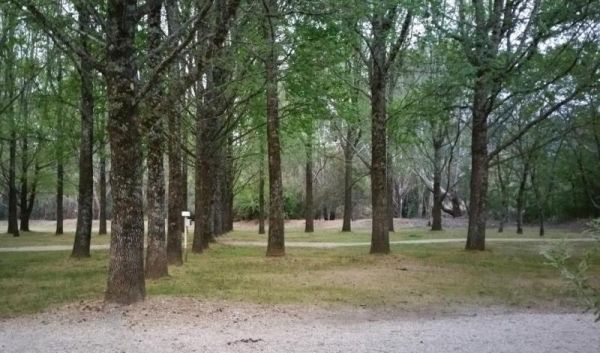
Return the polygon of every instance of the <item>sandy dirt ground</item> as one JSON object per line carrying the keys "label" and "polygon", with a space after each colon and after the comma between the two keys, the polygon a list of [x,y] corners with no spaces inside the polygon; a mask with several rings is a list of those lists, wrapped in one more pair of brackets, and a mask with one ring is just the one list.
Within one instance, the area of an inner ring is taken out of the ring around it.
{"label": "sandy dirt ground", "polygon": [[207,303],[191,299],[153,298],[144,303],[126,307],[106,307],[99,303],[81,303],[48,311],[37,315],[0,320],[0,352],[8,353],[39,352],[125,352],[129,353],[142,352],[390,352],[447,352],[508,353],[523,352],[540,353],[561,352],[598,353],[600,346],[600,324],[595,323],[591,315],[570,313],[515,312],[504,308],[472,309],[460,309],[443,312],[427,311],[419,313],[403,313],[362,307],[329,309],[291,306],[265,306],[236,303]]}

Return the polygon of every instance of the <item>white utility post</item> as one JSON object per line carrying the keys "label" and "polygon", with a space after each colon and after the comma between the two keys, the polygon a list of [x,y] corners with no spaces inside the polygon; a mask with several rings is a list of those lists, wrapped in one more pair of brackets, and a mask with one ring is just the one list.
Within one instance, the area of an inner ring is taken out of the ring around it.
{"label": "white utility post", "polygon": [[184,235],[183,239],[184,257],[184,261],[187,261],[187,240],[188,228],[190,224],[190,222],[189,218],[191,214],[190,211],[182,211],[181,215],[184,219]]}

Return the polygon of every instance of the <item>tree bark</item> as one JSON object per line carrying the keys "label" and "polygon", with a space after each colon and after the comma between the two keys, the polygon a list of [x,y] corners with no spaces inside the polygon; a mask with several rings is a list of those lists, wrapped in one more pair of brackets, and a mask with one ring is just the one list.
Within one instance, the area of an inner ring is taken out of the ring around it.
{"label": "tree bark", "polygon": [[20,194],[20,204],[19,202],[20,210],[20,230],[22,231],[29,232],[29,216],[27,211],[28,207],[27,199],[28,195],[28,164],[29,166],[28,157],[28,140],[26,136],[22,138],[21,149],[21,161]]}
{"label": "tree bark", "polygon": [[[93,214],[92,210],[93,204],[93,112],[94,107],[93,86],[92,65],[87,57],[80,55],[81,103],[80,113],[81,117],[79,166],[78,207],[76,229],[75,237],[71,257],[77,258],[90,257],[90,244]],[[80,43],[86,54],[91,55],[88,45],[87,33],[91,30],[90,15],[84,5],[77,9],[79,15]]]}
{"label": "tree bark", "polygon": [[442,217],[443,197],[441,187],[441,178],[442,170],[441,168],[442,158],[441,154],[442,142],[438,140],[435,140],[433,145],[434,151],[433,193],[432,221],[431,231],[442,231]]}
{"label": "tree bark", "polygon": [[225,162],[222,194],[223,194],[223,232],[229,232],[233,230],[233,203],[234,199],[233,180],[234,165],[233,154],[233,138],[230,133],[227,138]]}
{"label": "tree bark", "polygon": [[312,136],[310,133],[307,138],[306,147],[306,155],[305,178],[305,208],[304,212],[305,218],[305,232],[310,233],[314,232],[314,216],[313,193],[313,165]]}
{"label": "tree bark", "polygon": [[107,234],[107,191],[106,170],[106,166],[105,147],[103,142],[101,152],[99,170],[100,177],[99,178],[99,217],[99,230],[98,234],[101,235]]}
{"label": "tree bark", "polygon": [[215,160],[213,164],[215,165],[215,172],[212,176],[213,180],[213,195],[212,212],[213,218],[213,237],[219,236],[223,234],[223,209],[222,178],[224,177],[223,172],[223,166],[217,167],[218,161],[223,161],[220,149],[214,156]]}
{"label": "tree bark", "polygon": [[[542,191],[540,189],[536,175],[536,168],[531,168],[530,178],[531,182],[531,186],[534,192],[538,211],[539,225],[539,236],[542,237],[545,235],[545,202],[547,195],[542,195]],[[551,172],[554,172],[554,167],[556,159],[555,156],[553,163]]]}
{"label": "tree bark", "polygon": [[394,191],[393,193],[394,187],[394,177],[393,179],[391,160],[388,155],[387,163],[386,180],[387,185],[386,186],[387,199],[388,221],[388,229],[390,232],[394,232]]}
{"label": "tree bark", "polygon": [[258,201],[258,221],[259,225],[258,234],[265,234],[265,191],[264,160],[264,153],[265,155],[264,147],[264,143],[261,138],[259,142],[260,146],[259,178],[258,193],[259,200]]}
{"label": "tree bark", "polygon": [[283,194],[281,164],[281,151],[279,135],[278,88],[278,56],[276,38],[276,32],[275,15],[278,13],[276,0],[267,0],[265,3],[265,38],[267,42],[267,54],[264,61],[265,65],[266,77],[267,133],[269,185],[270,202],[269,203],[269,224],[268,235],[267,256],[283,256],[285,251],[283,207]]}
{"label": "tree bark", "polygon": [[387,187],[387,180],[386,169],[387,165],[386,128],[386,73],[384,69],[386,60],[385,33],[383,27],[383,14],[378,14],[373,22],[373,40],[371,44],[372,61],[370,82],[371,104],[371,186],[372,208],[372,236],[370,253],[389,253],[390,249],[389,238]]}
{"label": "tree bark", "polygon": [[[213,159],[216,124],[215,94],[213,70],[209,69],[206,74],[206,87],[203,94],[197,94],[198,106],[196,117],[196,146],[195,181],[195,228],[192,248],[192,252],[197,253],[201,253],[209,247],[209,243],[214,240],[214,235],[213,231],[214,227],[213,209],[214,195],[214,174],[217,170]],[[208,50],[215,50],[214,47]]]}
{"label": "tree bark", "polygon": [[[182,202],[183,210],[189,210],[188,197],[188,169],[189,165],[188,156],[186,153],[182,153],[182,178],[181,176],[182,182],[182,186],[181,190],[182,196]],[[181,217],[181,227],[183,227],[183,220]],[[186,136],[186,132],[182,131],[183,135]]]}
{"label": "tree bark", "polygon": [[[147,158],[148,176],[146,197],[148,214],[148,238],[145,271],[146,278],[159,278],[168,276],[165,225],[165,181],[163,160],[164,150],[163,127],[163,115],[161,111],[151,110],[146,120],[147,125]],[[146,3],[149,7],[148,18],[148,46],[149,52],[148,57],[150,65],[154,68],[159,64],[161,59],[158,52],[161,41],[161,16],[162,0],[150,0]],[[164,92],[161,85],[157,83],[148,94],[149,106],[158,106]]]}
{"label": "tree bark", "polygon": [[[181,118],[178,107],[178,97],[173,96],[174,87],[169,86],[170,103],[167,110],[168,134],[169,138],[167,143],[168,163],[169,170],[168,177],[168,190],[167,213],[168,220],[167,233],[167,258],[168,264],[179,266],[183,264],[182,251],[182,242],[181,237],[183,232],[183,228],[181,212],[187,208],[184,202],[184,190],[187,194],[184,184],[183,163],[182,144],[186,140],[181,138],[182,133],[181,128]],[[165,3],[169,34],[177,33],[180,29],[180,15],[177,0],[167,0]],[[173,67],[170,72],[171,77],[169,82],[174,82],[179,76],[180,63],[178,62]]]}
{"label": "tree bark", "polygon": [[59,235],[63,234],[63,221],[64,217],[63,208],[63,198],[64,192],[63,188],[64,182],[64,165],[60,157],[57,162],[57,169],[56,200],[56,229],[55,234]]}
{"label": "tree bark", "polygon": [[473,102],[473,115],[471,145],[471,154],[472,156],[471,167],[469,217],[466,250],[485,250],[486,216],[486,208],[488,181],[489,164],[488,159],[487,132],[488,128],[487,118],[488,112],[486,78],[485,73],[479,72],[476,79]]}
{"label": "tree bark", "polygon": [[111,235],[110,254],[107,287],[105,294],[106,301],[126,304],[144,300],[145,294],[144,263],[143,259],[144,241],[144,229],[142,193],[142,152],[140,128],[135,104],[136,70],[134,56],[135,52],[134,41],[137,22],[136,0],[109,0],[107,11],[107,55],[108,67],[113,68],[107,74],[108,108],[108,127],[111,149],[111,183],[114,209]]}
{"label": "tree bark", "polygon": [[18,194],[16,184],[16,154],[17,144],[16,129],[13,122],[9,150],[9,205],[8,228],[7,232],[15,237],[19,237],[18,212],[17,208],[18,204],[17,199]]}
{"label": "tree bark", "polygon": [[498,159],[497,170],[498,176],[498,182],[500,187],[501,199],[501,212],[499,222],[498,233],[502,233],[504,229],[504,224],[506,220],[508,211],[508,197],[507,193],[506,186],[502,173],[499,156]]}
{"label": "tree bark", "polygon": [[[63,157],[65,153],[65,149],[63,141],[66,138],[62,132],[65,128],[63,114],[61,106],[60,104],[57,113],[57,128],[59,131],[58,136],[56,158],[57,163],[56,168],[56,226],[55,235],[62,235],[64,232],[63,226],[64,216],[64,208],[63,204],[64,194],[64,164]],[[58,89],[58,95],[61,96],[62,92],[62,87],[61,83],[62,79],[62,65],[59,64],[58,73],[56,78]]]}
{"label": "tree bark", "polygon": [[[16,185],[16,169],[17,129],[14,108],[12,104],[7,108],[6,115],[8,116],[10,133],[9,144],[8,188],[8,224],[7,233],[16,237],[20,236],[18,224],[18,191]],[[5,60],[6,65],[4,70],[7,96],[12,97],[16,96],[16,91],[15,87],[16,81],[14,72],[16,67],[15,62],[15,54],[14,45],[9,45],[7,49]],[[9,16],[7,23],[8,29],[8,37],[14,36],[15,29],[17,28],[17,16]]]}
{"label": "tree bark", "polygon": [[343,146],[344,158],[344,208],[342,232],[351,232],[351,225],[353,209],[352,192],[353,194],[353,168],[354,146],[358,140],[358,137],[355,137],[354,129],[349,126],[346,135],[346,140]]}
{"label": "tree bark", "polygon": [[523,234],[523,217],[524,201],[526,182],[528,177],[529,171],[529,167],[528,162],[525,162],[523,166],[520,183],[519,182],[519,187],[516,199],[517,215],[517,234]]}

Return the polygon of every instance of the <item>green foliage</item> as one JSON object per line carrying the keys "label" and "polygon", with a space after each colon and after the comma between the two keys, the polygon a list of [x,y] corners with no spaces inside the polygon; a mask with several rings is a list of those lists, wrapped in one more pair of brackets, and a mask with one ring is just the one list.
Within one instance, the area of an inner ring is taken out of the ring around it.
{"label": "green foliage", "polygon": [[597,242],[594,247],[586,252],[579,262],[575,261],[567,246],[564,242],[544,252],[543,255],[547,260],[547,264],[559,270],[562,277],[571,282],[576,289],[578,295],[583,301],[587,308],[591,309],[596,317],[596,322],[600,321],[600,289],[597,282],[595,284],[591,279],[591,275],[590,270],[593,259],[593,255],[598,254],[600,249],[600,219],[596,219],[589,224],[591,233],[595,236]]}

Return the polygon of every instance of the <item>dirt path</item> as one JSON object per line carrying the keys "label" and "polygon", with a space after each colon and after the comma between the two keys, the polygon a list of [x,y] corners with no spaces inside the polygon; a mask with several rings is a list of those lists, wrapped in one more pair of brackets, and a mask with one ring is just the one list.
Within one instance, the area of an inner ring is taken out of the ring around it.
{"label": "dirt path", "polygon": [[[289,241],[284,244],[288,247],[321,248],[331,248],[361,246],[369,246],[370,242],[297,242]],[[596,240],[592,238],[551,239],[551,238],[546,239],[512,238],[490,238],[485,242],[505,242],[528,243],[555,243],[564,241],[569,242],[591,242]],[[0,248],[0,252],[29,252],[52,251],[67,251],[73,248],[69,245],[46,245],[42,246],[34,246],[4,247]],[[426,244],[449,243],[463,243],[465,240],[461,238],[448,238],[446,239],[429,239],[390,241],[390,244]],[[234,241],[220,240],[219,243],[227,245],[242,246],[249,246],[266,247],[268,243],[260,241]],[[107,243],[102,245],[91,245],[91,250],[106,250],[110,248]]]}
{"label": "dirt path", "polygon": [[486,309],[466,310],[440,316],[436,313],[420,314],[395,313],[362,308],[326,309],[217,303],[204,303],[187,299],[163,298],[149,300],[144,304],[127,307],[102,308],[101,304],[81,305],[32,316],[0,320],[0,351],[5,353],[42,352],[125,352],[130,353],[175,352],[454,352],[501,353],[505,352],[552,353],[563,352],[596,353],[600,344],[600,324],[595,324],[591,315],[564,313],[511,312],[501,309]]}

